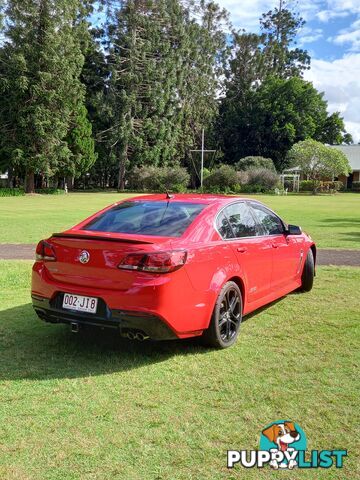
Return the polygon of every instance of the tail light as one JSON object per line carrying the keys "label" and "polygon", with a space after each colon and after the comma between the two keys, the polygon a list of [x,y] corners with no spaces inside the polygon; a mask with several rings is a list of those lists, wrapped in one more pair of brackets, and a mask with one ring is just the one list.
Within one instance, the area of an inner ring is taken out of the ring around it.
{"label": "tail light", "polygon": [[36,260],[56,261],[56,255],[53,246],[44,240],[43,240],[38,243],[38,244],[36,248]]}
{"label": "tail light", "polygon": [[167,273],[175,271],[182,267],[186,263],[187,255],[187,251],[167,251],[165,252],[137,253],[127,255],[119,265],[118,268],[128,270],[134,270],[146,272],[161,273]]}

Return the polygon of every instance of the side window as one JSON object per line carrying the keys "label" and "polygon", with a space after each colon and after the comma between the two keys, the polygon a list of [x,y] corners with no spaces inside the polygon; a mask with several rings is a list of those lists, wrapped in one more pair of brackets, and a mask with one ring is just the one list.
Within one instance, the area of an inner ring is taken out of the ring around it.
{"label": "side window", "polygon": [[227,220],[230,227],[233,233],[232,237],[222,237],[225,238],[240,238],[254,236],[258,235],[258,229],[254,218],[251,212],[245,202],[230,205],[224,209],[223,214]]}
{"label": "side window", "polygon": [[222,238],[225,239],[234,238],[233,230],[232,229],[228,220],[224,214],[224,210],[223,212],[221,212],[217,219],[217,228]]}
{"label": "side window", "polygon": [[265,207],[258,204],[252,203],[251,205],[257,217],[259,222],[263,229],[265,235],[269,235],[280,234],[284,233],[284,228],[282,223],[280,219],[272,212]]}

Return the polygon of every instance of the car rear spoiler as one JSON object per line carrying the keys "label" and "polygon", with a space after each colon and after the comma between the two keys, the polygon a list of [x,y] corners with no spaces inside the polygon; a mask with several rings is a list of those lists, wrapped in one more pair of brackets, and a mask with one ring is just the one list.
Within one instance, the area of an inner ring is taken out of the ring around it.
{"label": "car rear spoiler", "polygon": [[105,236],[97,235],[93,235],[66,233],[53,233],[51,238],[72,238],[77,239],[96,240],[114,242],[128,243],[135,244],[152,244],[153,242],[145,240],[139,240],[128,238],[117,238]]}

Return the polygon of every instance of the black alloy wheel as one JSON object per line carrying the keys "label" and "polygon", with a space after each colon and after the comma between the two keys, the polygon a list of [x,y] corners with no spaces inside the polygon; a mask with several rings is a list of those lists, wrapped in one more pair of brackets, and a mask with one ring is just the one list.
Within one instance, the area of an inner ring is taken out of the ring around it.
{"label": "black alloy wheel", "polygon": [[204,333],[203,337],[206,343],[217,348],[226,348],[234,344],[238,336],[242,318],[242,298],[240,290],[238,286],[235,282],[230,281],[225,284],[221,290],[217,300],[209,327]]}

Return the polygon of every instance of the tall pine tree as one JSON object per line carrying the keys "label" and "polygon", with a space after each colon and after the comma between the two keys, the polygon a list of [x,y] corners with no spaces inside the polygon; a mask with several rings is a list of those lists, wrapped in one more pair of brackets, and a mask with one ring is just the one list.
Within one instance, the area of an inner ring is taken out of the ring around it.
{"label": "tall pine tree", "polygon": [[165,164],[182,160],[198,139],[201,130],[211,122],[216,114],[221,52],[225,47],[225,36],[221,29],[222,22],[226,19],[226,13],[213,2],[198,1],[190,2],[175,0],[129,0],[115,3],[111,1],[111,15],[109,25],[110,48],[109,53],[110,75],[108,100],[111,106],[112,124],[109,131],[110,147],[119,163],[118,187],[124,188],[126,169],[141,164]]}
{"label": "tall pine tree", "polygon": [[73,154],[66,139],[76,108],[82,103],[84,96],[84,89],[79,79],[84,60],[78,28],[80,9],[80,0],[8,0],[5,12],[6,17],[5,40],[1,53],[1,69],[0,88],[2,97],[1,120],[1,156],[7,158],[9,163],[22,171],[26,178],[26,192],[34,192],[34,173],[49,176],[54,175],[59,168],[71,160]]}
{"label": "tall pine tree", "polygon": [[128,0],[112,6],[109,29],[110,46],[109,50],[110,78],[108,99],[111,105],[112,123],[109,133],[110,147],[119,163],[118,176],[118,188],[124,189],[126,167],[140,164],[158,164],[165,163],[175,155],[173,128],[170,107],[176,96],[176,79],[174,75],[174,51],[172,47],[171,28],[174,8],[178,7],[178,1],[156,1]]}
{"label": "tall pine tree", "polygon": [[267,75],[271,75],[283,78],[288,78],[296,76],[302,76],[303,71],[310,68],[310,57],[307,51],[296,47],[296,38],[301,28],[305,25],[305,21],[297,13],[292,11],[286,0],[278,0],[278,6],[262,15],[260,22],[260,26],[264,36],[264,42],[263,52],[267,65]]}
{"label": "tall pine tree", "polygon": [[181,156],[189,159],[189,150],[200,146],[202,129],[207,130],[208,138],[218,113],[218,98],[222,85],[221,79],[224,72],[224,64],[227,51],[225,30],[229,27],[227,11],[214,2],[198,1],[193,3],[187,12],[185,27],[186,34],[180,78],[179,93],[181,104],[182,125],[181,129],[182,133],[180,148]]}

